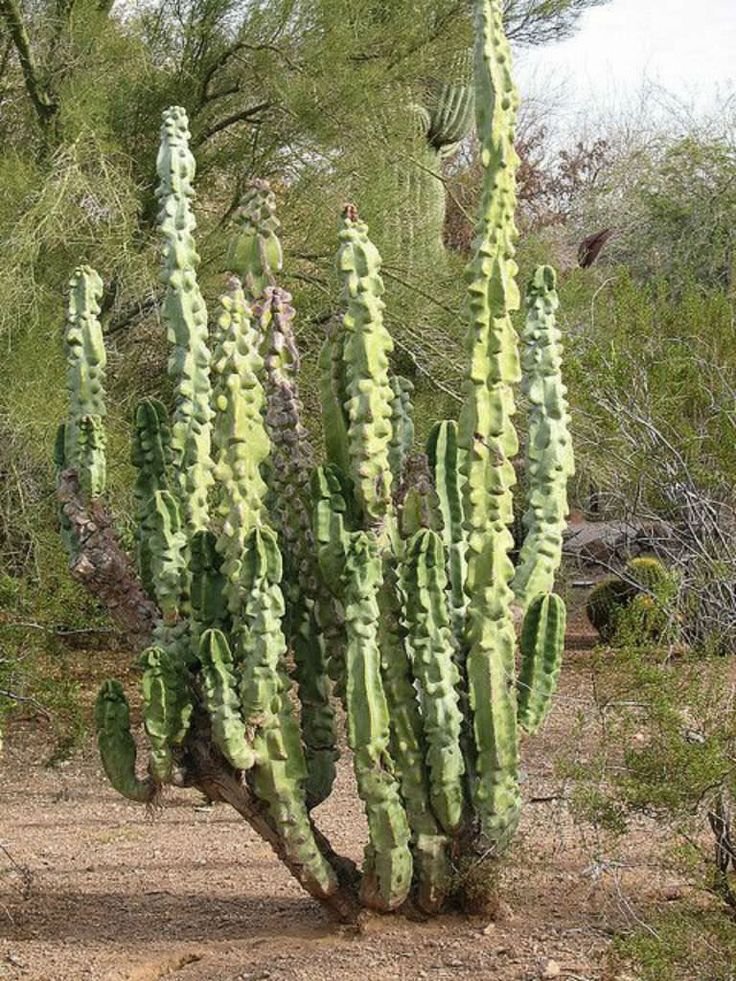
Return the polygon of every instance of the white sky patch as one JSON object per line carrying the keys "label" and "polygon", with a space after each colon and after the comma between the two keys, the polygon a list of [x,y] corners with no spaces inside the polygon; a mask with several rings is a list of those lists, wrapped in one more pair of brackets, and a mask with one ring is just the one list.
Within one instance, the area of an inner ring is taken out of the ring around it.
{"label": "white sky patch", "polygon": [[608,5],[587,11],[581,19],[578,32],[569,40],[542,48],[517,51],[516,58],[522,95],[545,97],[554,103],[557,112],[603,116],[634,108],[643,91],[665,93],[693,109],[707,112],[730,96],[736,96],[736,0],[612,0]]}

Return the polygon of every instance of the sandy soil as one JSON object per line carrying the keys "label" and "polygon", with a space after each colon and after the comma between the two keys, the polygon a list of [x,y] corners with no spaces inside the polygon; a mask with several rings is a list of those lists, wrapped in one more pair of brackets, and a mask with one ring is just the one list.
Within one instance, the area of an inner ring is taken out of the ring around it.
{"label": "sandy soil", "polygon": [[[504,874],[503,903],[494,923],[447,916],[431,922],[410,922],[398,917],[368,917],[357,932],[334,927],[313,900],[305,896],[271,852],[226,805],[200,810],[196,793],[174,792],[155,819],[118,797],[106,783],[92,745],[58,768],[44,766],[48,750],[38,726],[20,724],[9,734],[3,766],[0,826],[0,912],[0,979],[147,981],[164,977],[188,981],[315,981],[369,977],[372,981],[559,978],[580,981],[634,977],[606,964],[612,935],[682,892],[680,885],[648,865],[657,848],[657,830],[650,826],[627,838],[627,854],[611,862],[595,833],[573,824],[559,796],[566,792],[553,772],[555,758],[577,712],[591,705],[589,637],[573,635],[560,693],[545,731],[524,749],[526,807],[521,832]],[[365,831],[348,759],[343,759],[336,793],[317,813],[319,822],[339,850],[359,859]],[[23,876],[8,855],[29,874],[24,896]]]}

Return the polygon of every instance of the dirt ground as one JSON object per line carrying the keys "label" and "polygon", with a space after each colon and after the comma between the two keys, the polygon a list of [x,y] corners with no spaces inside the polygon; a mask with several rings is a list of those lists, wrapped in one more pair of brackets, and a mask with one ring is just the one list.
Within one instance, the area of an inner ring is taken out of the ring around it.
{"label": "dirt ground", "polygon": [[[106,783],[92,743],[69,762],[53,768],[43,765],[49,751],[38,725],[19,724],[9,733],[2,770],[0,878],[0,979],[144,981],[167,977],[185,981],[322,981],[371,977],[371,981],[562,978],[571,981],[630,981],[635,974],[611,967],[607,959],[612,936],[683,896],[684,886],[654,866],[659,831],[650,826],[626,838],[626,853],[612,860],[592,830],[573,824],[563,800],[565,789],[553,772],[555,759],[577,713],[591,709],[590,637],[580,630],[571,637],[560,692],[544,732],[524,747],[524,795],[527,800],[521,831],[502,881],[503,902],[494,923],[451,917],[412,923],[398,917],[368,916],[358,931],[335,927],[292,879],[270,851],[226,804],[199,810],[197,794],[172,791],[164,810],[151,819],[145,811],[121,799]],[[336,792],[315,814],[338,850],[360,859],[365,831],[348,758],[342,758]]]}

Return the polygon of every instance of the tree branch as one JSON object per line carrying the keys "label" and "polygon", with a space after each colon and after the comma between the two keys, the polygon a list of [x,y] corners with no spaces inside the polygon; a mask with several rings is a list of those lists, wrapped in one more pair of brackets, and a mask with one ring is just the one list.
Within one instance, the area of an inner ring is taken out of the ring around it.
{"label": "tree branch", "polygon": [[59,110],[59,104],[51,95],[41,78],[41,74],[33,53],[28,32],[25,26],[17,0],[0,0],[0,14],[5,22],[17,54],[24,79],[27,92],[39,121],[46,132],[50,129]]}
{"label": "tree branch", "polygon": [[196,139],[192,141],[192,147],[195,148],[199,147],[214,136],[228,128],[240,122],[252,119],[258,115],[259,113],[268,109],[272,106],[271,102],[266,101],[249,108],[238,111],[220,120],[202,131]]}

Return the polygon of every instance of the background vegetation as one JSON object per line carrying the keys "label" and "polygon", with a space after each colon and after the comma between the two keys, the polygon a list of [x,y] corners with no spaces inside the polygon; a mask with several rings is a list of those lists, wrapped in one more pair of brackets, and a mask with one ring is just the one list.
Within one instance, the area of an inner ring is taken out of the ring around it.
{"label": "background vegetation", "polygon": [[[440,82],[462,82],[468,73],[469,6],[465,0],[151,0],[113,5],[107,0],[0,0],[0,332],[4,377],[0,393],[0,716],[12,707],[47,720],[65,753],[83,735],[86,717],[65,663],[78,630],[88,645],[114,642],[102,617],[69,579],[56,531],[51,446],[65,404],[61,334],[67,277],[81,260],[95,266],[105,279],[104,321],[110,354],[112,499],[120,525],[128,523],[128,429],[133,403],[158,386],[166,350],[157,308],[154,166],[161,109],[175,102],[188,108],[199,169],[197,209],[203,290],[209,299],[219,292],[240,193],[251,177],[268,177],[277,193],[287,256],[287,285],[295,295],[308,418],[314,415],[316,357],[325,325],[335,313],[332,263],[336,217],[344,200],[356,200],[384,255],[389,323],[396,340],[395,368],[416,384],[419,421],[456,412],[462,360],[462,270],[471,239],[478,165],[472,132],[445,156],[428,158],[425,119]],[[678,113],[609,120],[595,131],[559,135],[550,116],[532,102],[523,112],[519,136],[522,166],[519,258],[523,280],[536,262],[551,262],[561,270],[562,320],[578,459],[575,506],[610,517],[667,523],[669,557],[681,572],[680,613],[689,623],[694,662],[673,681],[666,655],[652,661],[632,641],[618,661],[617,684],[634,686],[654,735],[656,752],[626,761],[625,777],[601,802],[580,783],[586,809],[622,828],[638,807],[701,819],[713,793],[735,789],[732,686],[726,662],[704,658],[732,650],[736,633],[736,553],[734,532],[736,431],[736,157],[734,104],[725,102],[709,120]],[[508,29],[517,46],[544,43],[573,31],[581,11],[604,0],[507,0]],[[674,949],[667,926],[659,948],[650,937],[633,938],[623,954],[656,960]],[[581,269],[579,247],[589,235],[605,230],[613,232],[596,262]],[[706,740],[683,743],[680,707],[687,700]],[[641,722],[629,715],[616,722],[625,728]],[[448,210],[437,224],[437,200]],[[708,800],[699,781],[711,777]]]}

